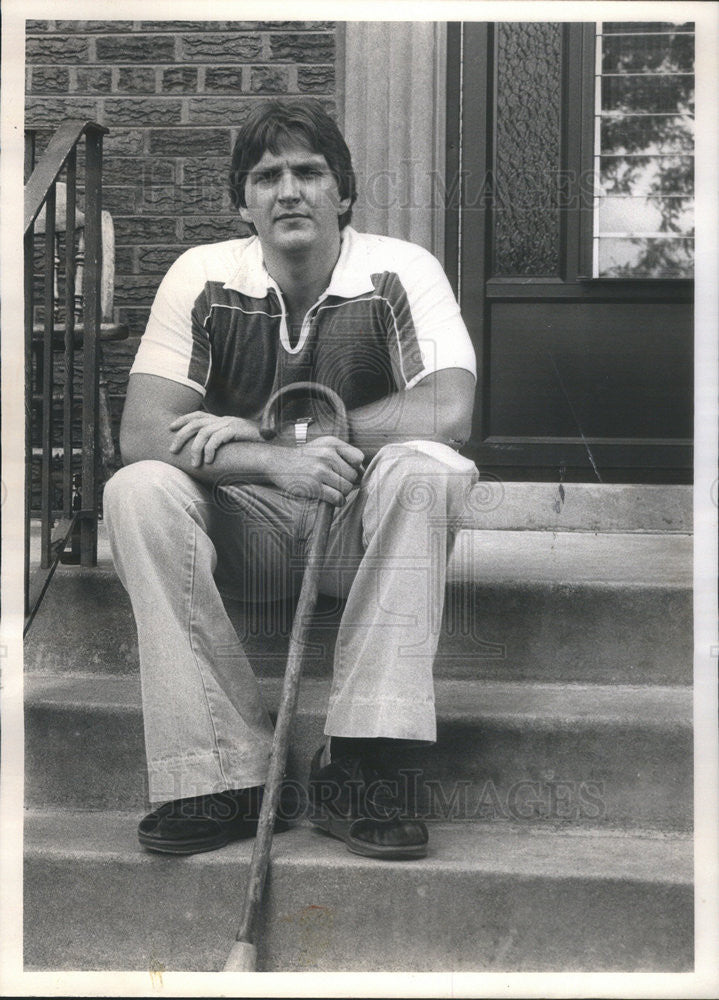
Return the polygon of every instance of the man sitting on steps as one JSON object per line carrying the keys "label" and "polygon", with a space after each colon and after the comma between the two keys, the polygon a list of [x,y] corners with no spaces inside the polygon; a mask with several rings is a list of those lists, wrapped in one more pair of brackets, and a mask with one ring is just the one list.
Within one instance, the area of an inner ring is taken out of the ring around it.
{"label": "man sitting on steps", "polygon": [[[369,858],[415,858],[427,854],[426,825],[372,797],[375,781],[406,747],[431,744],[436,738],[432,669],[443,605],[447,556],[477,470],[456,452],[469,436],[475,381],[475,355],[448,282],[437,260],[417,245],[357,232],[349,225],[356,194],[350,152],[332,119],[313,102],[271,102],[256,108],[240,131],[231,162],[232,199],[253,236],[187,250],[171,268],[160,286],[131,372],[121,431],[124,466],[105,486],[104,507],[116,569],[131,598],[138,633],[150,801],[158,805],[139,823],[139,843],[151,850],[181,854],[209,850],[254,833],[272,739],[271,723],[253,673],[220,596],[272,601],[295,591],[317,497],[336,505],[321,591],[347,600],[338,632],[324,743],[310,765],[310,820]],[[349,442],[333,437],[320,412],[297,414],[271,443],[259,437],[259,419],[268,397],[281,386],[310,379],[339,392],[349,412]]]}

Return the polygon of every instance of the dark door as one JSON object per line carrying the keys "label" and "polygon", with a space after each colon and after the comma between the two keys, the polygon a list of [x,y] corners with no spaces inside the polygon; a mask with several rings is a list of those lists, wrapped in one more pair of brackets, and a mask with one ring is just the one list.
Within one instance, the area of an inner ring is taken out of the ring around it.
{"label": "dark door", "polygon": [[[478,353],[479,373],[474,429],[468,451],[481,468],[506,478],[593,481],[681,482],[691,480],[693,345],[691,262],[677,257],[690,243],[685,218],[691,167],[687,148],[675,173],[661,143],[669,143],[669,111],[651,115],[636,106],[642,102],[650,109],[679,104],[672,141],[688,146],[681,129],[691,125],[687,104],[686,39],[680,38],[684,72],[660,80],[651,66],[668,64],[655,50],[676,40],[669,29],[627,39],[629,33],[605,27],[604,52],[598,65],[596,25],[542,23],[472,24],[449,26],[447,267]],[[610,232],[618,224],[598,217],[595,175],[600,170],[605,192],[621,195],[601,203],[605,218],[626,208],[638,219],[668,204],[670,217],[654,212],[669,235]],[[655,194],[642,179],[655,176],[664,170]],[[663,199],[667,183],[685,187]],[[609,265],[596,259],[614,253]]]}

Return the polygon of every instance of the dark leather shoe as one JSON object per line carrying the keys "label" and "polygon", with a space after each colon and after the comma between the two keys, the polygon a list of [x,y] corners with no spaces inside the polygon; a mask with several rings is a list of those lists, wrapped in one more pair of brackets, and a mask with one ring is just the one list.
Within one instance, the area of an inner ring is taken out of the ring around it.
{"label": "dark leather shoe", "polygon": [[[138,825],[138,838],[141,845],[148,850],[164,853],[184,855],[213,850],[224,846],[234,840],[252,838],[256,834],[262,798],[262,787],[256,787],[251,789],[231,790],[216,794],[176,800],[163,804],[145,816]],[[274,829],[276,833],[289,829],[288,823],[276,817]]]}
{"label": "dark leather shoe", "polygon": [[427,855],[428,831],[423,821],[406,817],[404,804],[398,794],[398,783],[383,779],[380,774],[358,758],[344,758],[333,761],[324,767],[320,766],[322,751],[320,747],[313,759],[310,770],[308,818],[312,824],[344,842],[349,850],[362,856],[390,860],[400,860],[421,858]]}

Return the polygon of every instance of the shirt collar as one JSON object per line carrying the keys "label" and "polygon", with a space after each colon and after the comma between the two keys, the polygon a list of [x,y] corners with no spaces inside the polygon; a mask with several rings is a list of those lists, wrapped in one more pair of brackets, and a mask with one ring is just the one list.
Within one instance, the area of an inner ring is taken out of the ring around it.
{"label": "shirt collar", "polygon": [[[351,298],[373,290],[374,286],[371,279],[372,265],[370,254],[358,238],[358,233],[348,225],[342,230],[340,253],[325,294],[345,298]],[[267,271],[263,259],[262,249],[259,238],[255,235],[247,239],[239,241],[241,245],[237,271],[224,287],[255,298],[265,298],[271,288],[277,289],[277,284]]]}

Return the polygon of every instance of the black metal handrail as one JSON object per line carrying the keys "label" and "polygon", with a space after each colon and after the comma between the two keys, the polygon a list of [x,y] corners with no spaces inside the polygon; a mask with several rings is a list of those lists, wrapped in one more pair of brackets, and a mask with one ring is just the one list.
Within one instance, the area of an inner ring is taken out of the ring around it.
{"label": "black metal handrail", "polygon": [[[29,628],[63,551],[73,535],[74,525],[79,524],[79,558],[83,567],[97,564],[99,359],[98,342],[101,319],[101,281],[102,259],[101,213],[102,138],[108,129],[92,121],[67,120],[59,126],[38,163],[34,166],[34,135],[29,143],[29,168],[32,172],[24,187],[25,394],[26,488],[25,517],[25,632]],[[52,476],[55,314],[57,306],[56,271],[56,207],[58,179],[64,170],[66,187],[64,311],[65,315],[62,393],[62,517],[55,525]],[[80,477],[73,474],[73,382],[75,341],[76,269],[77,149],[83,139],[85,143],[85,170],[83,312],[82,451]],[[33,442],[33,411],[39,395],[41,399],[40,457],[40,569],[30,578],[30,537]],[[43,311],[44,317],[41,341],[33,379],[34,282],[35,275],[34,242],[37,219],[44,207]]]}

